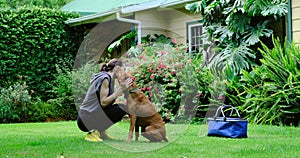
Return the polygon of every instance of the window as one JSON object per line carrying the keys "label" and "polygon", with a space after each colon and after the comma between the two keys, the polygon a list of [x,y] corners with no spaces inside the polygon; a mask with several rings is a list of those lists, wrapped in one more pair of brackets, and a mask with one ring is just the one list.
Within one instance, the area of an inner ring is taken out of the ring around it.
{"label": "window", "polygon": [[201,23],[197,22],[193,22],[195,23],[188,23],[187,26],[187,32],[188,40],[189,52],[195,51],[199,52],[200,48],[203,44],[203,40],[201,40],[201,36],[203,35],[204,31]]}

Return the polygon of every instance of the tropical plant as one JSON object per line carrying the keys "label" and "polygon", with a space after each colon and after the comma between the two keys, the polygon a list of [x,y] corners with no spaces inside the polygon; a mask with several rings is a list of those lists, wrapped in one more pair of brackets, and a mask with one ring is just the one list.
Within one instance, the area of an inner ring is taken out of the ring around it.
{"label": "tropical plant", "polygon": [[270,26],[273,22],[284,16],[287,12],[287,5],[285,0],[232,0],[199,0],[201,1],[186,5],[186,9],[194,13],[201,13],[203,17],[203,25],[207,31],[207,41],[217,41],[217,47],[220,48],[210,67],[221,67],[224,71],[228,65],[233,74],[240,74],[241,70],[249,70],[253,62],[255,62],[255,58],[258,52],[255,52],[259,46],[259,42],[263,39],[271,36],[273,32]]}
{"label": "tropical plant", "polygon": [[230,96],[236,100],[240,100],[242,104],[241,109],[243,113],[245,113],[250,122],[262,124],[274,124],[278,125],[282,124],[287,125],[298,125],[300,120],[300,106],[299,102],[300,86],[300,52],[299,48],[296,44],[285,42],[283,46],[281,44],[279,39],[273,39],[274,49],[269,49],[264,43],[260,51],[262,55],[262,60],[261,58],[262,65],[254,67],[251,72],[243,71],[243,76],[240,81],[243,86],[244,91],[238,91],[236,97]]}
{"label": "tropical plant", "polygon": [[[133,38],[137,35],[135,30],[133,31],[132,31],[127,34],[126,34],[123,36],[118,40],[114,42],[110,45],[109,44],[108,51],[108,52],[112,52],[115,48],[119,47],[124,40],[129,39],[129,40]],[[131,45],[135,45],[135,43],[131,41],[130,45],[131,43]]]}

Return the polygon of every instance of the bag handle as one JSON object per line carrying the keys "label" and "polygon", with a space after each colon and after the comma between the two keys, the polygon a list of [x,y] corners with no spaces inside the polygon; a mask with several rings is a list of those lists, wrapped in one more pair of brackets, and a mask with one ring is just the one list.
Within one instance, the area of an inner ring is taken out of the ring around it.
{"label": "bag handle", "polygon": [[234,111],[235,111],[238,117],[241,118],[239,113],[237,109],[234,107],[230,105],[222,105],[224,106],[219,106],[214,117],[214,118],[218,117],[220,113],[221,113],[224,118],[226,118],[225,114],[223,109],[227,109],[225,108],[230,109],[231,109],[231,111],[229,115],[230,118],[232,116]]}

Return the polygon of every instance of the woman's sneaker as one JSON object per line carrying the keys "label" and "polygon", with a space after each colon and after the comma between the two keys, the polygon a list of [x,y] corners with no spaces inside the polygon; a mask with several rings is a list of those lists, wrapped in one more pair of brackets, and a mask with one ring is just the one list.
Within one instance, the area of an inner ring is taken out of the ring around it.
{"label": "woman's sneaker", "polygon": [[104,131],[100,131],[100,138],[102,138],[104,140],[115,140],[115,138],[109,135],[108,134],[106,130]]}
{"label": "woman's sneaker", "polygon": [[93,142],[100,142],[104,141],[100,138],[100,134],[98,130],[90,130],[92,131],[88,132],[87,136],[85,138],[86,141]]}

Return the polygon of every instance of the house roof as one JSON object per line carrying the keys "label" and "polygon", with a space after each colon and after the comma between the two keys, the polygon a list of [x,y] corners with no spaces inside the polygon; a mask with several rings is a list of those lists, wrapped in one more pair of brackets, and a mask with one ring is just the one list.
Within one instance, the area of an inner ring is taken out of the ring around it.
{"label": "house roof", "polygon": [[124,13],[124,14],[137,12],[138,11],[159,7],[164,8],[170,7],[194,1],[195,0],[73,0],[73,1],[67,4],[61,8],[61,10],[71,12],[76,12],[80,14],[81,15],[79,18],[71,19],[65,22],[68,24],[83,23],[89,23],[89,21],[94,21],[92,20],[98,19],[105,18],[118,12]]}
{"label": "house roof", "polygon": [[148,0],[105,0],[73,0],[73,1],[67,4],[61,8],[61,10],[66,11],[73,12],[77,12],[81,15],[83,16],[97,13],[102,12],[106,12],[113,9],[118,8],[122,6],[127,6],[145,2],[150,1]]}

